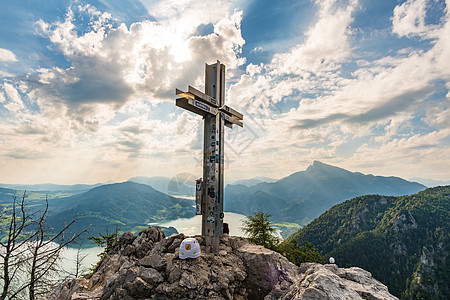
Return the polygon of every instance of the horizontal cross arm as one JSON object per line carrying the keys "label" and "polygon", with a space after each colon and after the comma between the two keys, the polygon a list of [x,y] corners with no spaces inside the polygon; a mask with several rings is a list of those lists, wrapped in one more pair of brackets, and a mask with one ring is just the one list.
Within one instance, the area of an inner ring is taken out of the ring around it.
{"label": "horizontal cross arm", "polygon": [[188,92],[194,95],[195,95],[196,99],[201,101],[205,101],[209,104],[213,105],[217,107],[218,106],[217,101],[216,99],[196,89],[191,86],[188,86]]}
{"label": "horizontal cross arm", "polygon": [[188,86],[188,92],[184,92],[178,89],[176,89],[176,95],[180,97],[187,98],[189,98],[204,102],[205,103],[211,105],[215,107],[218,107],[216,99],[196,89],[191,86]]}
{"label": "horizontal cross arm", "polygon": [[230,107],[226,105],[222,105],[224,106],[220,107],[220,111],[221,111],[239,120],[243,120],[243,115],[237,111]]}
{"label": "horizontal cross arm", "polygon": [[218,113],[218,109],[209,105],[194,99],[190,98],[180,98],[176,99],[176,106],[183,108],[199,115],[203,116],[203,117],[209,114],[215,115]]}
{"label": "horizontal cross arm", "polygon": [[225,121],[225,125],[228,127],[232,128],[232,124],[235,124],[241,127],[243,127],[243,122],[235,117],[234,116],[230,116],[226,114],[222,114]]}

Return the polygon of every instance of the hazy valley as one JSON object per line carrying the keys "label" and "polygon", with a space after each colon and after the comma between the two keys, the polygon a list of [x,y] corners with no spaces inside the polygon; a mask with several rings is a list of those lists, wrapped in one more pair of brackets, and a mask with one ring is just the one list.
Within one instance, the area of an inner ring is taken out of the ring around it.
{"label": "hazy valley", "polygon": [[[194,195],[194,177],[180,176],[169,179],[164,177],[134,177],[123,183],[84,185],[57,185],[51,184],[29,185],[8,185],[0,184],[0,204],[4,205],[10,202],[13,196],[20,197],[27,187],[27,203],[36,209],[45,203],[44,199],[48,197],[51,214],[48,221],[56,231],[65,221],[78,217],[74,229],[79,230],[91,224],[95,233],[118,228],[122,231],[138,231],[149,223],[195,216],[192,199]],[[227,185],[224,192],[225,197],[224,210],[249,216],[259,210],[272,214],[272,222],[276,223],[286,237],[308,223],[334,205],[354,197],[370,194],[392,196],[412,194],[425,189],[424,185],[395,177],[382,177],[352,172],[316,161],[307,169],[278,180],[267,178],[259,178],[237,181]],[[11,187],[21,188],[19,191]],[[231,224],[236,227],[241,224]]]}

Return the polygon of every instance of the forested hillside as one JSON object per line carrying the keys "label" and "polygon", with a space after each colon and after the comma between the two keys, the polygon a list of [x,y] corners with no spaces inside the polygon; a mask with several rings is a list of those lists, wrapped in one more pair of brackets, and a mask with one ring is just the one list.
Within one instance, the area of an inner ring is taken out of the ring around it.
{"label": "forested hillside", "polygon": [[301,245],[306,241],[310,241],[326,260],[331,256],[335,258],[338,265],[343,267],[350,266],[359,266],[369,271],[379,280],[386,284],[389,288],[390,292],[404,299],[445,299],[450,293],[449,233],[450,229],[450,186],[429,189],[410,196],[390,197],[375,195],[364,196],[355,198],[333,207],[312,222],[293,236]]}
{"label": "forested hillside", "polygon": [[50,224],[55,228],[59,228],[66,221],[77,217],[78,221],[73,227],[74,232],[84,229],[87,225],[92,224],[91,233],[96,234],[99,232],[103,232],[107,229],[112,230],[117,226],[124,231],[132,230],[134,228],[146,228],[148,223],[164,220],[170,220],[182,217],[191,217],[195,215],[192,201],[181,199],[171,197],[158,191],[147,185],[129,182],[101,186],[84,193],[61,199],[57,199],[50,202],[50,206],[52,213],[49,219]]}

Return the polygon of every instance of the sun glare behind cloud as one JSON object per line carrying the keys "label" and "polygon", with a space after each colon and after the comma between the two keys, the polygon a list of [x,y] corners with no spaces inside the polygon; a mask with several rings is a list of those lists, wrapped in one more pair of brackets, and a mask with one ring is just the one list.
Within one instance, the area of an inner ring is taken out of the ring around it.
{"label": "sun glare behind cloud", "polygon": [[179,63],[187,61],[191,59],[191,54],[188,45],[187,41],[183,40],[182,38],[175,35],[172,37],[170,54],[173,56],[175,63]]}

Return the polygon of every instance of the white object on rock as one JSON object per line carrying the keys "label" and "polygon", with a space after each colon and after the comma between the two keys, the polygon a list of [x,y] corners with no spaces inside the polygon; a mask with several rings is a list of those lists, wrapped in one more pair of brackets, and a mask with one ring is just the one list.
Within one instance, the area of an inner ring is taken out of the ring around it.
{"label": "white object on rock", "polygon": [[200,246],[198,242],[195,238],[185,238],[180,245],[179,252],[179,258],[181,259],[192,258],[196,258],[200,256],[201,252]]}
{"label": "white object on rock", "polygon": [[332,257],[329,258],[329,263],[332,264],[336,263],[335,262],[335,259]]}

